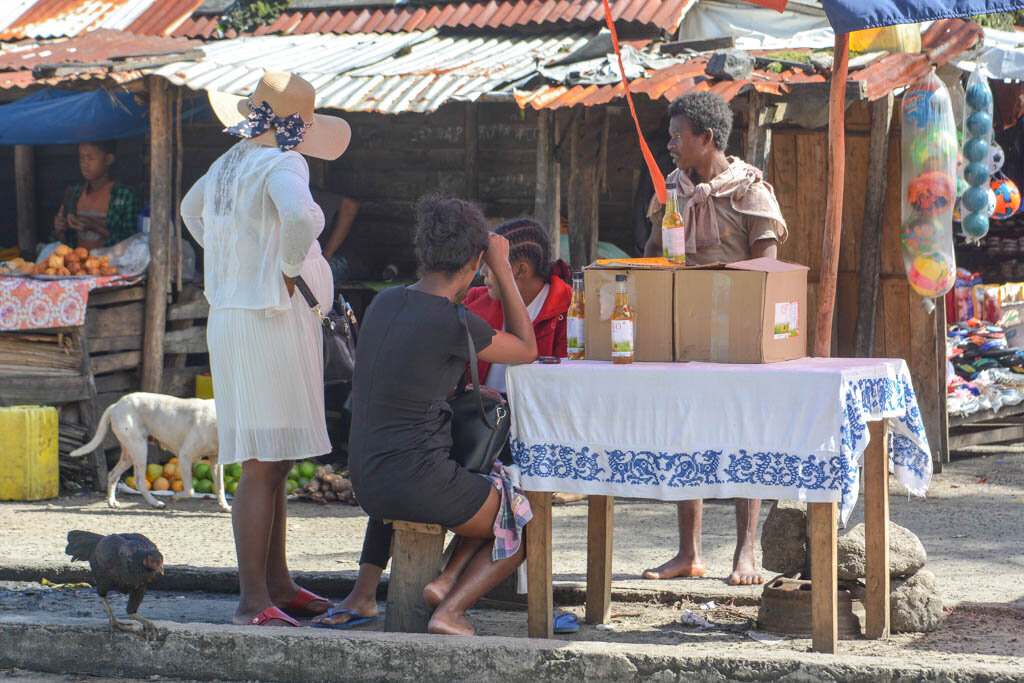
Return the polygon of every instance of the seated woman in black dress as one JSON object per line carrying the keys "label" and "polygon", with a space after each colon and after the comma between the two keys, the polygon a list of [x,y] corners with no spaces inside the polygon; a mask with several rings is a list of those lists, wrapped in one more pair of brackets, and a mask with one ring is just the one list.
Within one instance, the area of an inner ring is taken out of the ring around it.
{"label": "seated woman in black dress", "polygon": [[[337,627],[351,621],[376,615],[375,589],[389,557],[392,531],[382,520],[393,519],[444,525],[461,537],[460,544],[443,574],[425,589],[424,600],[435,609],[427,630],[432,633],[470,635],[475,632],[464,611],[517,567],[523,559],[524,543],[513,550],[504,543],[494,544],[494,527],[503,495],[512,493],[487,477],[469,472],[450,459],[451,446],[450,409],[446,400],[458,383],[469,359],[467,339],[458,311],[482,262],[491,270],[500,290],[507,332],[497,331],[475,314],[466,310],[467,321],[480,361],[513,365],[531,362],[538,356],[533,326],[515,282],[508,257],[509,245],[505,238],[488,232],[482,213],[475,205],[458,199],[432,196],[419,201],[415,241],[423,278],[413,285],[388,289],[376,296],[365,315],[359,339],[352,395],[353,416],[349,447],[350,470],[356,496],[369,517],[357,582],[348,597],[336,608],[314,620],[318,624]],[[505,559],[492,560],[492,544],[497,555]]]}

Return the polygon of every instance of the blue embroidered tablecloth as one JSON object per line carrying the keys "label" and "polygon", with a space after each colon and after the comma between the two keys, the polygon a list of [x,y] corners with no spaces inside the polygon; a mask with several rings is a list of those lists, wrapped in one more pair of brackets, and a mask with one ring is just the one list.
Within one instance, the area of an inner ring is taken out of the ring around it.
{"label": "blue embroidered tablecloth", "polygon": [[772,364],[640,363],[624,366],[594,361],[564,361],[559,365],[536,364],[510,367],[506,375],[512,412],[511,446],[524,489],[667,500],[738,497],[839,503],[844,524],[856,504],[863,455],[869,439],[867,421],[888,419],[890,469],[911,494],[925,495],[932,475],[931,454],[906,363],[899,359],[804,359]]}

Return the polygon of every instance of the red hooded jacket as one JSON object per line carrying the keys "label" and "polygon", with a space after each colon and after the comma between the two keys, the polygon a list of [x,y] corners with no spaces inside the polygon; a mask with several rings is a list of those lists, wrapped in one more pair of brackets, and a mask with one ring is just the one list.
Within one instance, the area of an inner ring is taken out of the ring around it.
{"label": "red hooded jacket", "polygon": [[[566,314],[571,301],[572,288],[556,275],[550,279],[548,295],[534,323],[538,355],[547,356],[567,357],[567,327]],[[491,299],[485,286],[471,288],[464,302],[466,307],[489,323],[493,329],[501,331],[503,324],[503,311],[501,302]],[[491,364],[479,359],[478,366],[481,383],[485,382]]]}

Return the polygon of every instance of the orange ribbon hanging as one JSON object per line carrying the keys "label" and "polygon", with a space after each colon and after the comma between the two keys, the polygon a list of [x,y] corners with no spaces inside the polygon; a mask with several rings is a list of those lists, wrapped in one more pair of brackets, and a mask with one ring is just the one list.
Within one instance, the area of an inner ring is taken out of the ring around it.
{"label": "orange ribbon hanging", "polygon": [[630,112],[635,123],[642,153],[646,162],[659,201],[664,206],[667,198],[664,178],[651,152],[643,134],[629,89],[628,81],[623,64],[617,34],[608,0],[603,0],[606,22],[610,31],[614,50],[617,57],[626,98],[629,106]]}

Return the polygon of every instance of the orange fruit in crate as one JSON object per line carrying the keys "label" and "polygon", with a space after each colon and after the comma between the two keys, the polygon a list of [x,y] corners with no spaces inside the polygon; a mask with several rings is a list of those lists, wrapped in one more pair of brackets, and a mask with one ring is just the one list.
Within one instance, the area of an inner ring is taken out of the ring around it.
{"label": "orange fruit in crate", "polygon": [[171,481],[171,490],[176,492],[183,491],[183,482],[179,479]]}
{"label": "orange fruit in crate", "polygon": [[173,457],[168,460],[169,465],[170,464],[175,464],[179,462],[178,457]]}
{"label": "orange fruit in crate", "polygon": [[164,477],[160,477],[153,481],[152,486],[153,490],[160,491],[165,491],[170,489],[170,482]]}
{"label": "orange fruit in crate", "polygon": [[163,469],[163,475],[170,480],[172,480],[179,476],[179,472],[178,465],[172,462],[168,462]]}

